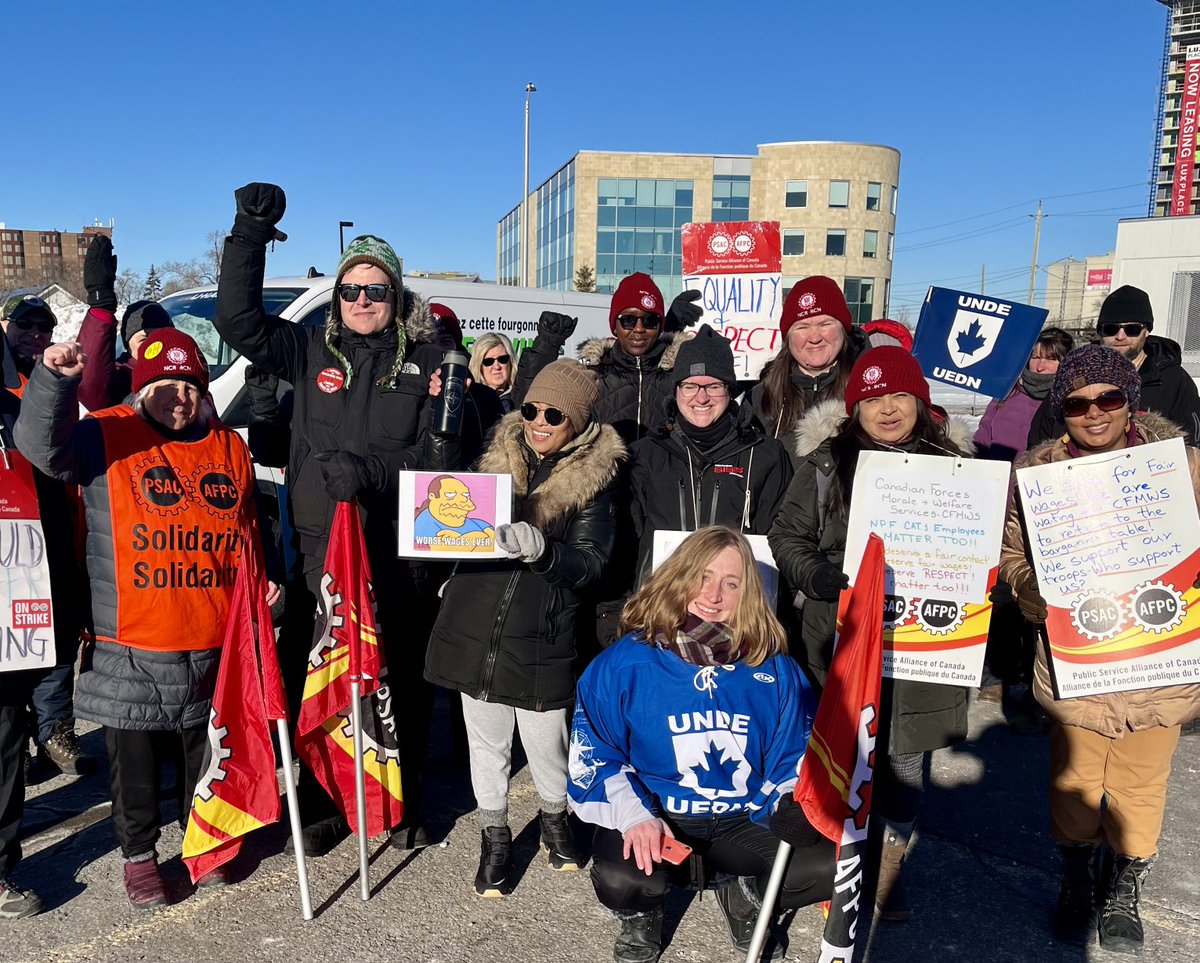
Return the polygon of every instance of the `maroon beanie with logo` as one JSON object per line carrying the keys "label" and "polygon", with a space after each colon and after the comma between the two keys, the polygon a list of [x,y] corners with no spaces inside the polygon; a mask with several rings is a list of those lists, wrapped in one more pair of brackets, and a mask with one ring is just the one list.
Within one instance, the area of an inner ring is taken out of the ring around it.
{"label": "maroon beanie with logo", "polygon": [[650,276],[640,272],[624,277],[613,294],[610,310],[610,332],[616,333],[617,318],[622,311],[632,308],[636,308],[655,315],[662,319],[665,314],[664,301],[660,290]]}
{"label": "maroon beanie with logo", "polygon": [[907,393],[919,398],[931,409],[930,389],[917,361],[911,353],[898,346],[880,346],[872,348],[860,355],[852,368],[846,390],[845,403],[847,414],[852,414],[855,406],[859,401],[888,394]]}
{"label": "maroon beanie with logo", "polygon": [[209,370],[205,359],[194,340],[185,332],[172,328],[162,328],[151,332],[143,345],[139,359],[133,367],[132,388],[135,393],[140,391],[147,385],[158,380],[181,380],[194,383],[204,395],[209,387]]}
{"label": "maroon beanie with logo", "polygon": [[800,280],[790,290],[785,300],[780,320],[780,330],[785,339],[790,328],[798,321],[822,315],[828,315],[840,321],[847,333],[852,325],[852,319],[844,294],[836,281],[829,277],[818,275]]}

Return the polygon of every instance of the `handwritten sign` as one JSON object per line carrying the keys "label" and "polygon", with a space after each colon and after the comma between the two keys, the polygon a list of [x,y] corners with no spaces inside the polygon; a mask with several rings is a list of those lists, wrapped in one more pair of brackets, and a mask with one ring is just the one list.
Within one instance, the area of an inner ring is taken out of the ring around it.
{"label": "handwritten sign", "polygon": [[885,542],[884,675],[890,677],[959,685],[978,685],[981,675],[991,610],[988,594],[996,581],[1009,476],[1007,463],[894,452],[864,451],[859,458],[848,522],[845,570],[853,585],[869,533],[878,534]]}
{"label": "handwritten sign", "polygon": [[779,323],[783,305],[781,240],[778,222],[686,223],[682,230],[682,265],[684,289],[700,291],[703,320],[731,341],[738,380],[749,380],[757,377],[763,365],[778,352],[781,342]]}
{"label": "handwritten sign", "polygon": [[0,581],[0,672],[52,666],[55,658],[49,572],[31,465],[11,449],[0,464],[0,565],[4,573]]}
{"label": "handwritten sign", "polygon": [[399,478],[398,553],[400,557],[415,558],[482,560],[508,557],[496,544],[496,528],[512,521],[512,475],[465,472],[442,473],[417,471],[413,472],[400,471]]}
{"label": "handwritten sign", "polygon": [[1059,698],[1200,682],[1200,591],[1191,587],[1200,572],[1200,524],[1185,446],[1181,439],[1166,441],[1018,470],[1017,479],[1029,547],[1040,591],[1048,605],[1047,631]]}
{"label": "handwritten sign", "polygon": [[[766,536],[744,534],[755,558],[765,594],[772,609],[775,607],[778,595],[779,581],[778,567],[768,544]],[[657,530],[653,533],[652,552],[652,571],[657,569],[679,546],[693,532],[678,530]]]}

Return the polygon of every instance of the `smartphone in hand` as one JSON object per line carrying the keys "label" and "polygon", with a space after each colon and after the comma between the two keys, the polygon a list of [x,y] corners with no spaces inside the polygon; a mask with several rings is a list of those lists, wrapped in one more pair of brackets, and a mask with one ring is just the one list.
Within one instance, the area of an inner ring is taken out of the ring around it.
{"label": "smartphone in hand", "polygon": [[671,837],[663,835],[660,851],[662,859],[673,865],[679,866],[694,852],[690,846]]}

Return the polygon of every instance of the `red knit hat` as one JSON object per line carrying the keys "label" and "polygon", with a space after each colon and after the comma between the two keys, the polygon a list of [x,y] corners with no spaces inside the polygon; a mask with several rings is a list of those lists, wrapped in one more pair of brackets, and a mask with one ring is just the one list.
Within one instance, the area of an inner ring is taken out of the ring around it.
{"label": "red knit hat", "polygon": [[785,338],[792,325],[801,320],[821,315],[828,315],[840,321],[848,333],[852,325],[851,315],[841,287],[830,277],[818,275],[806,278],[796,283],[789,292],[784,303],[780,320],[780,330]]}
{"label": "red knit hat", "polygon": [[855,406],[859,401],[888,394],[908,393],[920,399],[932,410],[929,386],[913,354],[898,346],[886,345],[870,349],[859,356],[852,368],[846,389],[845,402],[847,414],[852,414]]}
{"label": "red knit hat", "polygon": [[660,290],[650,276],[640,272],[629,275],[622,279],[613,295],[610,310],[610,332],[616,333],[616,320],[621,312],[630,308],[636,308],[663,318],[665,314],[664,301]]}
{"label": "red knit hat", "polygon": [[209,384],[209,371],[207,363],[194,340],[185,332],[172,328],[161,328],[151,332],[142,347],[139,359],[133,366],[132,387],[135,393],[154,381],[165,379],[188,381],[196,385],[202,394],[207,393]]}

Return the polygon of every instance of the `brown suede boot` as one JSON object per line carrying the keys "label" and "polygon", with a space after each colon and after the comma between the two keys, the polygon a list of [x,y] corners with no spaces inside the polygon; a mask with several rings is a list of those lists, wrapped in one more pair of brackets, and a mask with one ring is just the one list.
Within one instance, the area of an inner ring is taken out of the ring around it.
{"label": "brown suede boot", "polygon": [[911,920],[912,912],[904,886],[902,875],[903,862],[911,837],[911,827],[901,827],[885,824],[884,835],[875,901],[876,911],[881,919],[901,922]]}

